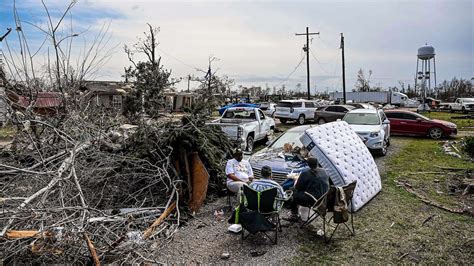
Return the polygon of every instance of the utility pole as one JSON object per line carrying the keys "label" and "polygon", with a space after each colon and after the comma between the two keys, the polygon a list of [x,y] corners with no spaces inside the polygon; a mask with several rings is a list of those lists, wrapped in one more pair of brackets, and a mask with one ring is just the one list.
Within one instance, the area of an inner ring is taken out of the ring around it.
{"label": "utility pole", "polygon": [[189,74],[188,76],[187,91],[189,94],[190,90],[190,83],[191,77]]}
{"label": "utility pole", "polygon": [[342,32],[341,34],[341,40],[340,49],[342,49],[342,72],[343,90],[343,103],[346,104],[346,92],[345,75],[345,64],[344,47],[344,37]]}
{"label": "utility pole", "polygon": [[306,33],[296,33],[295,35],[297,36],[302,35],[306,35],[306,46],[302,49],[306,52],[307,70],[307,91],[308,95],[307,96],[309,101],[310,97],[310,79],[309,60],[309,35],[319,35],[319,32],[315,33],[309,33],[309,27],[306,27]]}

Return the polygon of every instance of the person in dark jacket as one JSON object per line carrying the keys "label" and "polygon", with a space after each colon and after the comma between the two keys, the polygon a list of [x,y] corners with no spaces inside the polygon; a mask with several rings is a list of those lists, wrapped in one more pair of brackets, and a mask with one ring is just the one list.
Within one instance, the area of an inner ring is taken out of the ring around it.
{"label": "person in dark jacket", "polygon": [[329,178],[327,174],[324,169],[318,168],[318,162],[316,158],[311,157],[306,160],[310,169],[307,170],[301,173],[296,184],[294,188],[293,196],[290,203],[291,209],[291,216],[286,220],[295,221],[299,221],[298,209],[298,205],[307,207],[311,207],[315,203],[313,198],[312,198],[304,192],[311,194],[314,198],[318,199],[328,191],[329,185]]}

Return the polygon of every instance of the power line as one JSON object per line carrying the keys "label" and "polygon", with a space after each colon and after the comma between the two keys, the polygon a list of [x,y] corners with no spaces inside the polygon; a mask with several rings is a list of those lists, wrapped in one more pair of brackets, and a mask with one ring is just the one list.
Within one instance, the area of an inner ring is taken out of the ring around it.
{"label": "power line", "polygon": [[335,73],[330,73],[330,72],[326,70],[322,67],[322,63],[318,60],[311,50],[310,51],[310,52],[312,56],[317,62],[322,71],[329,75],[335,75],[336,73],[336,71],[333,72]]}
{"label": "power line", "polygon": [[290,72],[290,73],[282,82],[277,85],[277,87],[282,85],[289,80],[289,79],[296,71],[300,66],[304,60],[306,56],[305,57],[304,53],[301,59],[294,69]]}
{"label": "power line", "polygon": [[186,66],[195,70],[195,71],[204,72],[206,73],[206,71],[202,70],[202,69],[186,63],[187,62],[185,62],[170,54],[166,52],[160,48],[155,48],[160,51],[166,55],[172,58],[182,64]]}

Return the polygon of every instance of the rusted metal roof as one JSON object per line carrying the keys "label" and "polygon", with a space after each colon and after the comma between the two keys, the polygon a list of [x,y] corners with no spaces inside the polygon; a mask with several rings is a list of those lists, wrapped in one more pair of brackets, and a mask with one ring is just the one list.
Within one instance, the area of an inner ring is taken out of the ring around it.
{"label": "rusted metal roof", "polygon": [[30,105],[31,101],[35,102],[34,103],[33,107],[38,108],[53,108],[60,107],[62,103],[62,99],[61,95],[57,93],[47,92],[39,92],[35,98],[34,96],[31,100],[30,97],[20,96],[19,95],[19,99],[17,103],[23,107],[27,107]]}

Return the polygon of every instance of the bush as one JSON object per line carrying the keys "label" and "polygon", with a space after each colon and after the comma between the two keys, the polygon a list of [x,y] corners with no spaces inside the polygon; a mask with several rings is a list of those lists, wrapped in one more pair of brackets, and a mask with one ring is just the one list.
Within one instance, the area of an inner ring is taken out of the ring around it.
{"label": "bush", "polygon": [[469,155],[469,156],[474,158],[474,137],[466,137],[465,140],[465,144],[464,149]]}

